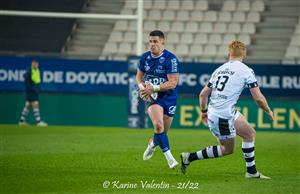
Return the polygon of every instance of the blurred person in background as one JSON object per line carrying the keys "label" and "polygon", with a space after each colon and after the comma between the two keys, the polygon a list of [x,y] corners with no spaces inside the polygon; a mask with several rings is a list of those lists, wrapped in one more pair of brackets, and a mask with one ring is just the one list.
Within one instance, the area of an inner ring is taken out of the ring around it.
{"label": "blurred person in background", "polygon": [[[202,90],[199,96],[200,106],[202,113],[202,118],[206,124],[207,123],[210,130],[219,141],[219,145],[210,146],[196,152],[190,153],[184,152],[181,154],[182,172],[185,173],[189,164],[194,161],[199,160],[219,157],[231,154],[234,152],[236,133],[242,138],[242,150],[246,165],[247,168],[245,176],[247,178],[258,178],[269,179],[269,178],[256,170],[254,149],[255,131],[254,129],[240,112],[235,109],[235,105],[238,100],[240,95],[244,88],[248,87],[254,100],[255,100],[258,106],[263,109],[272,122],[273,118],[273,113],[268,104],[264,96],[261,92],[257,83],[253,70],[243,63],[243,60],[246,56],[246,47],[241,41],[233,41],[229,44],[228,51],[229,60],[214,71],[207,85]],[[208,98],[210,95],[210,100],[208,104]]]}
{"label": "blurred person in background", "polygon": [[21,114],[20,120],[19,121],[19,125],[21,126],[28,125],[27,121],[27,117],[31,107],[32,107],[33,111],[37,124],[37,126],[43,126],[41,127],[47,126],[47,123],[46,123],[41,119],[39,106],[39,102],[38,100],[40,91],[41,77],[39,69],[39,62],[35,60],[32,60],[31,65],[27,70],[24,77],[25,91],[26,100],[25,105]]}
{"label": "blurred person in background", "polygon": [[178,164],[171,152],[167,132],[170,127],[171,126],[176,109],[177,97],[177,85],[179,78],[179,72],[178,68],[179,62],[176,56],[172,53],[164,48],[165,46],[165,37],[163,31],[155,30],[149,33],[149,51],[145,52],[141,57],[136,76],[137,83],[139,86],[140,94],[144,100],[155,94],[158,96],[152,98],[148,104],[147,112],[153,124],[154,130],[153,140],[151,137],[149,143],[143,155],[143,160],[148,160],[152,157],[156,147],[159,145],[165,157],[170,168],[175,168]]}

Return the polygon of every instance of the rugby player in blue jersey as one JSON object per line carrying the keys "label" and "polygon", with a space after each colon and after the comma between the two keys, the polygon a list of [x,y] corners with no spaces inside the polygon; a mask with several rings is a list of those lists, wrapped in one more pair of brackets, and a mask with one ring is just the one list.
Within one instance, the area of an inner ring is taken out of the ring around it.
{"label": "rugby player in blue jersey", "polygon": [[154,134],[153,138],[150,138],[149,143],[143,155],[143,160],[148,160],[153,156],[156,146],[160,147],[166,158],[170,168],[174,168],[179,164],[174,158],[170,150],[169,142],[167,132],[171,125],[176,108],[177,94],[177,84],[179,80],[179,75],[178,66],[179,62],[176,56],[172,53],[164,48],[165,44],[165,37],[163,31],[155,30],[149,33],[149,51],[145,52],[141,57],[136,76],[136,79],[140,89],[140,95],[145,99],[149,98],[153,94],[157,93],[157,97],[151,98],[153,100],[148,105],[147,112],[153,124],[154,130]]}

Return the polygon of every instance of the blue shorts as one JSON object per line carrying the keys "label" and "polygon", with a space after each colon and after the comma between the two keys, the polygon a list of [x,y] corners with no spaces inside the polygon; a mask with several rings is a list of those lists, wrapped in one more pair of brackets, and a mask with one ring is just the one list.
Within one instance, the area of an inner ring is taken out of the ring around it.
{"label": "blue shorts", "polygon": [[148,107],[149,107],[154,104],[158,104],[159,105],[163,108],[164,112],[164,114],[170,117],[173,117],[175,115],[176,109],[176,99],[173,100],[167,99],[158,98],[158,99],[148,105]]}
{"label": "blue shorts", "polygon": [[26,101],[33,102],[34,101],[38,101],[38,99],[39,95],[36,93],[30,91],[26,91]]}

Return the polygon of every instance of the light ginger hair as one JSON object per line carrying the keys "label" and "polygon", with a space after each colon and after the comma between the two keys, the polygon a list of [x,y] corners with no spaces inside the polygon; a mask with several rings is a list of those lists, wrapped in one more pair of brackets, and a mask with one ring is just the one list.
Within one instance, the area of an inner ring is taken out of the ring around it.
{"label": "light ginger hair", "polygon": [[228,51],[229,57],[238,58],[242,58],[243,60],[246,56],[246,48],[245,44],[237,40],[235,40],[231,42],[228,47]]}

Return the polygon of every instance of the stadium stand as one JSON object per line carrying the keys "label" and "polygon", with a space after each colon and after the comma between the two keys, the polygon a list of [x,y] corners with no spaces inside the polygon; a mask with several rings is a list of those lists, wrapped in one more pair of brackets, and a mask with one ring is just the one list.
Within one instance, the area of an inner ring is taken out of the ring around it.
{"label": "stadium stand", "polygon": [[[232,39],[240,39],[248,45],[248,55],[247,62],[255,63],[280,64],[292,64],[299,63],[299,20],[300,4],[299,0],[214,0],[210,1],[206,0],[174,0],[170,1],[164,0],[144,0],[143,48],[147,48],[147,34],[154,29],[160,29],[167,33],[167,49],[177,52],[181,60],[198,62],[205,61],[220,61],[225,59],[226,55],[221,53],[226,51],[225,47]],[[59,20],[49,19],[49,27],[40,28],[34,38],[38,40],[35,44],[31,45],[31,39],[20,36],[20,41],[14,38],[8,38],[15,35],[9,31],[19,32],[14,28],[5,28],[0,31],[1,39],[5,39],[1,51],[15,50],[25,53],[29,51],[60,52],[60,56],[100,59],[126,59],[128,55],[134,54],[136,46],[136,21],[117,20],[90,20],[86,19],[74,20]],[[61,4],[61,10],[95,13],[136,14],[136,0],[105,1],[101,0],[92,0],[86,1],[82,0],[72,4],[73,8],[64,8]],[[21,20],[17,23],[22,23],[24,19],[15,17],[14,21]],[[7,3],[2,9],[9,9],[11,4]],[[1,16],[0,20],[4,22],[6,17]],[[61,24],[60,21],[68,21],[68,24]],[[194,51],[195,47],[199,50],[199,55]],[[59,11],[49,6],[51,10]],[[34,23],[26,25],[33,27]],[[62,4],[69,0],[62,0]],[[38,21],[43,19],[34,18]],[[27,10],[35,10],[31,8]]]}
{"label": "stadium stand", "polygon": [[[55,54],[60,55],[62,47],[64,46],[67,39],[72,30],[75,19],[44,18],[29,17],[0,16],[1,27],[0,30],[0,45],[1,43],[0,52],[3,54],[35,53],[36,54],[40,53]],[[63,0],[54,2],[50,1],[40,1],[28,0],[24,1],[12,0],[1,0],[0,9],[7,10],[39,11],[48,11],[71,12],[80,12],[86,0],[80,0],[70,3],[70,0]]]}

